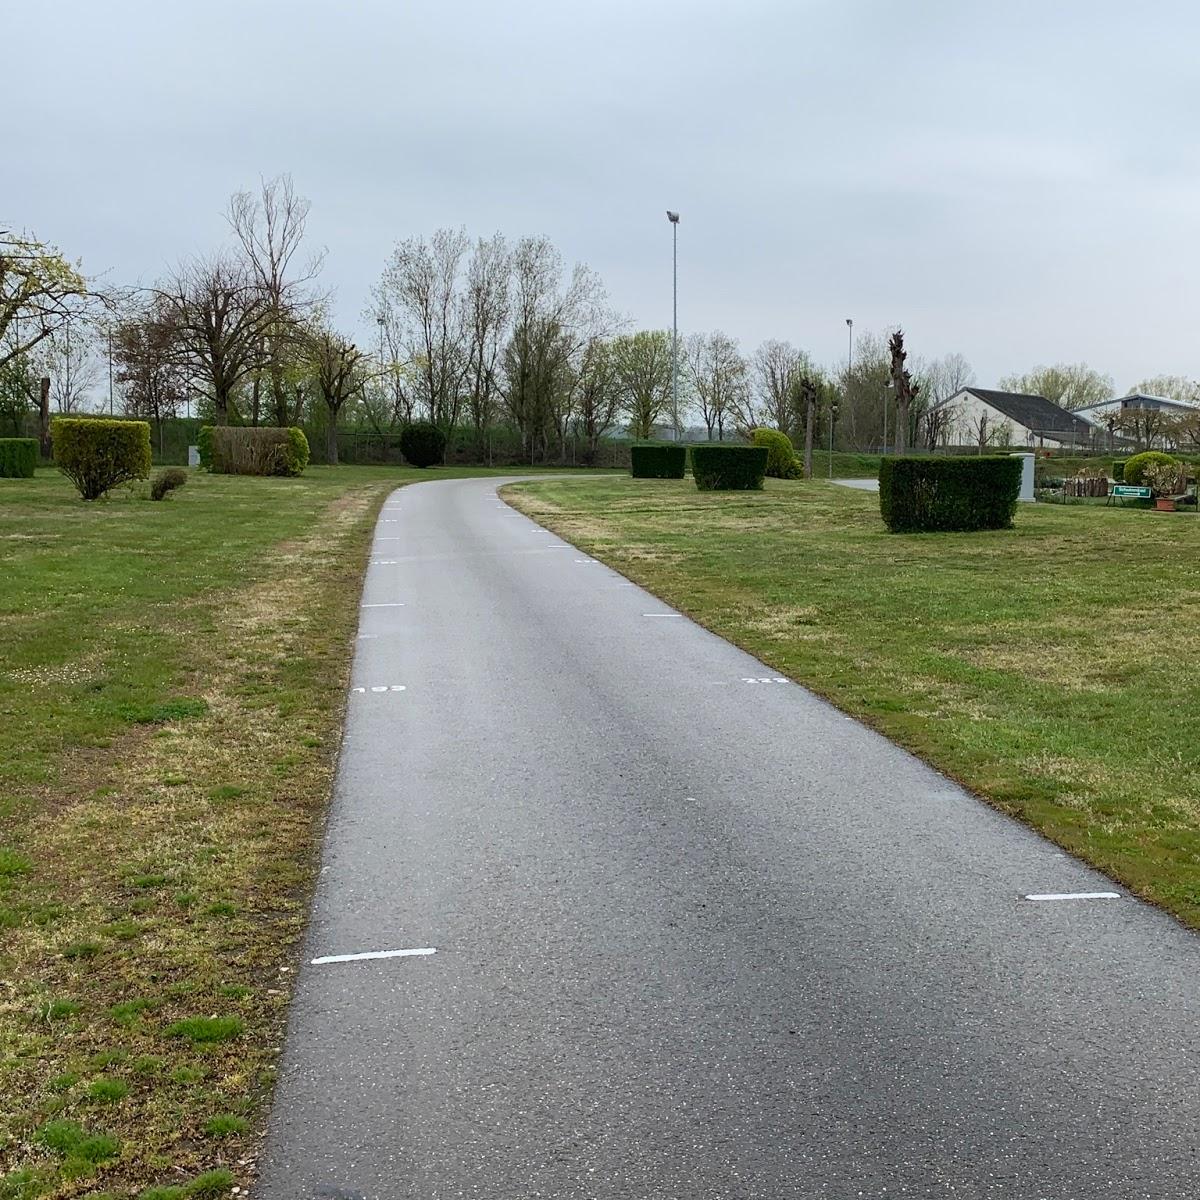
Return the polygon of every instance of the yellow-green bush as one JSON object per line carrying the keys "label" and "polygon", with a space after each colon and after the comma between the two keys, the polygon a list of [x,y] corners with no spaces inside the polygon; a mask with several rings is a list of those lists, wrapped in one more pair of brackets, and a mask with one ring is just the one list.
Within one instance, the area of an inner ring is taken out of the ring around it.
{"label": "yellow-green bush", "polygon": [[75,418],[59,417],[50,424],[54,462],[71,480],[85,500],[96,500],[117,484],[148,477],[151,466],[150,424],[146,422],[95,418]]}
{"label": "yellow-green bush", "polygon": [[770,477],[785,479],[797,478],[800,473],[793,445],[789,437],[781,431],[760,426],[753,431],[752,441],[755,446],[767,447],[768,453],[766,475]]}

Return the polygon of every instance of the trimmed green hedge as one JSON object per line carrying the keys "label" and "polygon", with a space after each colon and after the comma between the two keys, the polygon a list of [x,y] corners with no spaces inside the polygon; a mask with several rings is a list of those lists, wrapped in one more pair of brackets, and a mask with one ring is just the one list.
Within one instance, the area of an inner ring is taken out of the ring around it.
{"label": "trimmed green hedge", "polygon": [[786,434],[778,430],[764,427],[754,429],[752,436],[753,445],[766,447],[768,451],[766,475],[774,478],[787,479],[797,478],[801,472],[791,440]]}
{"label": "trimmed green hedge", "polygon": [[445,457],[447,438],[443,430],[430,422],[415,422],[403,427],[400,436],[400,449],[407,462],[413,467],[424,468],[442,464]]}
{"label": "trimmed green hedge", "polygon": [[692,468],[697,488],[701,490],[762,490],[768,460],[767,447],[714,444],[697,444],[691,447]]}
{"label": "trimmed green hedge", "polygon": [[211,428],[211,471],[217,473],[262,476],[300,476],[309,461],[309,445],[303,430],[297,427],[243,427],[217,426]]}
{"label": "trimmed green hedge", "polygon": [[1147,451],[1132,456],[1125,462],[1123,477],[1126,484],[1137,486],[1143,486],[1147,483],[1146,474],[1146,469],[1152,465],[1178,465],[1180,460],[1171,455],[1157,451]]}
{"label": "trimmed green hedge", "polygon": [[148,422],[110,419],[58,417],[51,422],[51,436],[54,460],[62,472],[70,478],[85,500],[96,500],[117,484],[148,477],[151,466],[150,426]]}
{"label": "trimmed green hedge", "polygon": [[33,478],[38,457],[38,444],[36,439],[26,438],[0,438],[0,478]]}
{"label": "trimmed green hedge", "polygon": [[214,426],[205,425],[200,427],[197,433],[197,445],[200,462],[200,466],[205,469],[211,471],[213,459],[213,442],[212,438]]}
{"label": "trimmed green hedge", "polygon": [[1019,497],[1023,461],[1017,456],[996,455],[992,456],[920,458],[913,457],[883,458],[880,470],[880,507],[886,525],[891,532],[966,531],[1011,528]]}
{"label": "trimmed green hedge", "polygon": [[630,448],[631,464],[631,475],[635,478],[655,478],[680,479],[684,478],[687,456],[687,450],[685,446],[673,443],[652,443],[635,445]]}

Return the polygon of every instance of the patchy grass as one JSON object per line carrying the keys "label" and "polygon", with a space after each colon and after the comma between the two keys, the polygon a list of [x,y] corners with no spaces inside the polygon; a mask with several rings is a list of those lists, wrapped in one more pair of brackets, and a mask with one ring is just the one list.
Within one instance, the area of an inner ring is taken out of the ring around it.
{"label": "patchy grass", "polygon": [[764,493],[698,493],[690,482],[620,479],[523,484],[507,490],[513,504],[711,628],[860,718],[1193,926],[1200,927],[1200,623],[1200,519],[1194,514],[1022,505],[1013,532],[892,536],[883,530],[876,496],[824,484],[769,481]]}
{"label": "patchy grass", "polygon": [[[148,503],[132,488],[89,506],[54,472],[0,483],[0,864],[0,1198],[27,1200],[112,1194],[220,1195],[253,1179],[256,1129],[269,1094],[339,736],[361,580],[376,512],[387,493],[402,482],[483,472],[311,467],[301,479],[243,479],[195,474],[169,505]],[[206,1126],[233,1112],[249,1125],[214,1137]]]}

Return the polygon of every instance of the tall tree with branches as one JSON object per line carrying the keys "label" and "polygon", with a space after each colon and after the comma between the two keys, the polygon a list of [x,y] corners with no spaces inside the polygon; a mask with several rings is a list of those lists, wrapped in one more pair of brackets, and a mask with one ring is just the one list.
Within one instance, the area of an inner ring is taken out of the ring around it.
{"label": "tall tree with branches", "polygon": [[906,452],[908,446],[910,417],[913,401],[919,391],[919,386],[913,380],[911,373],[906,367],[907,352],[904,347],[903,330],[897,329],[890,335],[888,343],[891,379],[895,393],[897,409],[895,440],[895,450],[898,455]]}
{"label": "tall tree with branches", "polygon": [[718,440],[723,440],[727,423],[733,424],[733,414],[744,406],[749,389],[749,368],[738,347],[736,340],[718,329],[708,334],[695,334],[686,339],[684,353],[684,379],[698,402],[709,440],[716,434]]}
{"label": "tall tree with branches", "polygon": [[44,341],[63,332],[70,322],[88,318],[100,296],[78,265],[69,263],[57,249],[32,235],[0,229],[0,367],[27,355]]}
{"label": "tall tree with branches", "polygon": [[318,390],[326,409],[326,462],[336,466],[339,458],[337,437],[338,421],[344,405],[362,390],[366,377],[367,356],[348,339],[328,328],[318,327],[308,334],[309,355]]}

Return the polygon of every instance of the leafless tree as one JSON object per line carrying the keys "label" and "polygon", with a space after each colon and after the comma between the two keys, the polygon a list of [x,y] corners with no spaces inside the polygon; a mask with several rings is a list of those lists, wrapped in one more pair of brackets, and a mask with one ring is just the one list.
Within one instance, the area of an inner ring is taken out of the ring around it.
{"label": "leafless tree", "polygon": [[813,450],[815,429],[817,414],[818,385],[811,371],[803,371],[797,382],[799,405],[803,410],[804,446],[803,462],[805,479],[812,478],[813,472]]}
{"label": "leafless tree", "polygon": [[161,302],[152,302],[125,313],[112,328],[112,344],[116,383],[121,388],[123,409],[126,414],[151,421],[157,429],[160,455],[163,450],[163,420],[178,414],[186,395],[186,379],[173,343],[173,332],[168,321],[164,319]]}
{"label": "leafless tree", "polygon": [[339,417],[346,402],[361,391],[365,380],[365,364],[368,357],[348,339],[325,327],[317,327],[308,333],[308,347],[311,365],[319,392],[326,409],[326,461],[331,465],[337,465],[339,457],[337,435]]}
{"label": "leafless tree", "polygon": [[[308,200],[295,194],[291,177],[286,174],[261,182],[258,194],[244,191],[233,194],[226,215],[237,241],[246,267],[266,297],[273,314],[264,331],[259,356],[270,387],[271,409],[275,425],[288,425],[294,420],[294,392],[287,379],[288,366],[303,356],[305,337],[304,325],[323,300],[313,286],[323,264],[324,251],[318,252],[302,263],[299,258],[310,207]],[[260,382],[256,375],[253,381],[254,424],[258,423],[258,394]]]}
{"label": "leafless tree", "polygon": [[1000,379],[999,387],[1004,390],[1041,396],[1062,407],[1073,410],[1110,399],[1114,394],[1113,379],[1083,363],[1040,366],[1025,374],[1011,374]]}
{"label": "leafless tree", "polygon": [[89,320],[65,321],[58,330],[39,344],[33,356],[34,368],[40,374],[50,379],[50,397],[55,410],[61,414],[72,414],[85,409],[88,395],[99,380],[100,368],[95,355],[95,329]]}
{"label": "leafless tree", "polygon": [[749,368],[738,347],[736,340],[719,330],[706,334],[694,334],[686,340],[684,354],[686,380],[698,403],[710,442],[715,430],[718,440],[723,440],[727,421],[732,423],[736,412],[747,407],[749,387]]}
{"label": "leafless tree", "polygon": [[467,404],[475,435],[477,450],[491,460],[490,445],[487,441],[487,432],[495,421],[500,402],[499,366],[511,308],[511,256],[503,237],[498,233],[490,239],[478,240],[467,268],[460,323],[467,340],[467,367],[466,376]]}
{"label": "leafless tree", "polygon": [[210,258],[193,260],[179,268],[171,278],[155,290],[164,322],[171,330],[178,360],[205,389],[213,405],[216,424],[227,425],[238,387],[263,363],[266,338],[277,319],[277,309],[247,263],[227,255],[218,255]]}
{"label": "leafless tree", "polygon": [[404,360],[413,363],[419,382],[418,403],[428,418],[449,434],[459,422],[470,365],[459,288],[462,266],[469,244],[465,230],[441,229],[428,242],[423,238],[409,238],[396,245],[375,293],[377,307],[395,322]]}
{"label": "leafless tree", "polygon": [[595,463],[600,439],[615,425],[621,410],[623,398],[617,375],[615,357],[610,343],[601,338],[594,338],[584,350],[576,379],[575,425],[577,432],[584,440],[584,459],[589,466]]}
{"label": "leafless tree", "polygon": [[753,367],[761,414],[767,423],[785,434],[792,434],[791,423],[795,390],[801,374],[808,365],[806,356],[789,342],[768,339],[758,347],[753,358]]}

